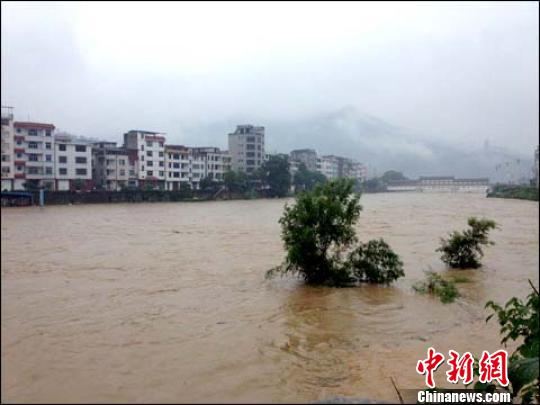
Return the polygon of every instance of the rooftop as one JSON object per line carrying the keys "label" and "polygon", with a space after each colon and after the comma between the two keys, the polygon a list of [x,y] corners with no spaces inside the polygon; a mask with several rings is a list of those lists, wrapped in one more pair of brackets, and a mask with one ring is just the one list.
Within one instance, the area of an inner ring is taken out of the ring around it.
{"label": "rooftop", "polygon": [[43,129],[50,129],[54,130],[55,126],[52,124],[43,123],[31,122],[23,122],[18,121],[14,122],[14,127],[19,128]]}

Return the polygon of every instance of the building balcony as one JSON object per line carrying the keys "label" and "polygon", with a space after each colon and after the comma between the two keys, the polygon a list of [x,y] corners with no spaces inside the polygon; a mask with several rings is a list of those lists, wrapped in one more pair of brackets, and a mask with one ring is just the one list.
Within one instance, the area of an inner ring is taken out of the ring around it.
{"label": "building balcony", "polygon": [[25,153],[25,148],[23,147],[15,147],[14,150],[15,153]]}
{"label": "building balcony", "polygon": [[41,160],[39,161],[32,161],[30,160],[26,161],[26,163],[27,166],[38,167],[42,167],[46,162]]}
{"label": "building balcony", "polygon": [[26,163],[26,161],[24,160],[16,159],[18,160],[14,160],[14,164],[20,166],[25,165]]}
{"label": "building balcony", "polygon": [[26,178],[26,177],[25,173],[15,173],[14,176],[15,179],[22,179]]}

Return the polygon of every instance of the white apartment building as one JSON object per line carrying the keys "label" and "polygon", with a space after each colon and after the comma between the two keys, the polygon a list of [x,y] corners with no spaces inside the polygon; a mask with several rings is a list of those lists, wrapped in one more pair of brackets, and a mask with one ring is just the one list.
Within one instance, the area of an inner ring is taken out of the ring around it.
{"label": "white apartment building", "polygon": [[78,188],[89,190],[93,188],[92,173],[92,147],[88,142],[80,140],[70,135],[63,135],[57,134],[55,138],[54,146],[55,168],[54,172],[55,182],[55,190],[62,191],[72,190]]}
{"label": "white apartment building", "polygon": [[164,189],[166,177],[165,172],[165,134],[150,131],[132,130],[124,134],[124,148],[133,151],[137,151],[137,154],[132,154],[136,161],[136,165],[137,185],[142,187],[149,185],[154,188]]}
{"label": "white apartment building", "polygon": [[166,189],[170,191],[176,191],[181,188],[181,184],[185,184],[191,187],[190,172],[191,172],[190,167],[191,164],[190,159],[190,152],[189,148],[182,145],[165,145],[165,162],[166,184]]}
{"label": "white apartment building", "polygon": [[2,107],[1,124],[1,190],[11,191],[15,187],[13,186],[15,169],[14,162],[14,144],[13,107]]}
{"label": "white apartment building", "polygon": [[191,150],[193,155],[201,157],[204,164],[204,168],[203,178],[209,178],[215,181],[222,181],[224,173],[230,170],[230,157],[228,153],[223,151],[216,147],[192,147]]}
{"label": "white apartment building", "polygon": [[339,177],[338,164],[338,160],[333,156],[322,156],[317,159],[317,170],[325,176],[328,180],[335,179]]}
{"label": "white apartment building", "polygon": [[54,133],[55,127],[51,124],[28,122],[14,122],[14,165],[15,169],[14,176],[13,189],[18,190],[23,190],[27,187],[44,187],[50,189],[54,189]]}
{"label": "white apartment building", "polygon": [[135,166],[136,166],[135,160],[130,158],[129,152],[125,149],[118,147],[116,142],[97,142],[92,145],[92,178],[96,186],[111,191],[118,191],[130,187],[134,187],[137,183],[137,179]]}
{"label": "white apartment building", "polygon": [[234,133],[230,133],[228,137],[229,153],[231,157],[231,169],[235,171],[242,171],[247,173],[251,173],[261,167],[264,162],[266,157],[265,150],[265,128],[261,126],[257,127],[252,125],[238,125]]}

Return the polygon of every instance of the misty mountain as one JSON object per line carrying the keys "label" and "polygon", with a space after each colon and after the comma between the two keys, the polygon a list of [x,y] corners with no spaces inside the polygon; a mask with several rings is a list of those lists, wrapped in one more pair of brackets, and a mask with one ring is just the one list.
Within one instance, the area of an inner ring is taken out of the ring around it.
{"label": "misty mountain", "polygon": [[363,113],[352,107],[346,107],[336,111],[293,121],[255,122],[227,120],[228,121],[183,129],[184,138],[187,143],[199,144],[203,141],[211,144],[218,134],[223,134],[223,142],[216,146],[226,147],[227,141],[226,134],[234,130],[236,124],[251,123],[266,126],[266,150],[271,153],[276,152],[287,153],[296,148],[314,148],[319,155],[332,154],[358,159],[367,165],[371,174],[380,174],[389,169],[401,171],[407,176],[413,178],[423,175],[453,175],[457,177],[489,177],[491,181],[508,181],[531,177],[533,146],[531,144],[531,156],[525,156],[484,142],[483,146],[472,148],[449,144],[389,123],[380,118]]}

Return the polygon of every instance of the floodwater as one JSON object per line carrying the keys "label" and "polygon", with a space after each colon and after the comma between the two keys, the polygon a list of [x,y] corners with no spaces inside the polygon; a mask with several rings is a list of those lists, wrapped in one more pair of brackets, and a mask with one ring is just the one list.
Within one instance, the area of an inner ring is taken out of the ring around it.
{"label": "floodwater", "polygon": [[[393,377],[399,388],[424,388],[423,377],[414,372],[417,361],[424,358],[429,345],[444,353],[451,349],[476,354],[501,348],[497,322],[484,323],[489,312],[482,307],[490,299],[502,302],[513,296],[525,297],[529,291],[528,278],[538,285],[539,247],[538,202],[485,198],[476,194],[367,194],[360,199],[364,208],[357,229],[361,240],[383,237],[403,259],[406,276],[390,287],[370,286],[340,289],[307,287],[293,278],[264,279],[265,271],[281,262],[284,256],[278,221],[286,200],[260,200],[215,202],[60,206],[1,209],[2,337],[2,402],[310,402],[334,396],[368,397],[390,401],[398,399],[389,378]],[[454,229],[464,229],[469,215],[486,216],[499,222],[502,228],[491,233],[496,245],[486,249],[483,269],[458,272],[471,280],[458,286],[463,298],[452,304],[443,304],[435,298],[414,294],[410,285],[423,277],[423,270],[447,271],[435,252],[441,236]],[[443,366],[435,374],[436,384],[445,386]]]}

